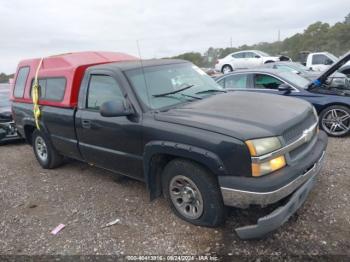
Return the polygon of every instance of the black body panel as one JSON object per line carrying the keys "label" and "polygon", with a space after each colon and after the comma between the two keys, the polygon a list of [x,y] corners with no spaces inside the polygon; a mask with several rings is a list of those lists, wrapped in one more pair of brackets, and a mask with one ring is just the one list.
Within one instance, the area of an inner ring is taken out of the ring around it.
{"label": "black body panel", "polygon": [[[42,115],[40,122],[42,127],[42,131],[48,133],[55,148],[63,155],[82,160],[100,167],[130,176],[150,183],[151,159],[158,154],[162,154],[191,159],[201,164],[207,168],[214,174],[221,177],[235,177],[239,178],[251,176],[251,157],[244,140],[282,135],[284,131],[294,126],[312,112],[312,108],[309,103],[296,99],[269,95],[240,92],[232,92],[213,95],[202,100],[180,105],[166,111],[146,110],[140,104],[123,71],[140,67],[140,61],[134,62],[113,63],[90,67],[86,70],[80,90],[78,109],[68,109],[45,106],[41,107]],[[90,75],[97,74],[107,75],[115,79],[122,88],[126,102],[131,105],[134,112],[131,116],[109,117],[102,117],[98,111],[86,108],[86,94],[88,90]],[[15,103],[13,107],[20,132],[25,136],[25,126],[29,125],[35,128],[31,104]],[[161,66],[167,64],[188,63],[180,60],[154,60],[143,63],[143,66]]]}

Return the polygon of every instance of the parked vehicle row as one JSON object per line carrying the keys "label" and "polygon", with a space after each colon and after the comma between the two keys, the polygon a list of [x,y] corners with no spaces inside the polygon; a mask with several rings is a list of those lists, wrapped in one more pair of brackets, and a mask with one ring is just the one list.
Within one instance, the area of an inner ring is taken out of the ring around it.
{"label": "parked vehicle row", "polygon": [[[270,68],[259,68],[248,70],[239,70],[216,78],[217,82],[226,89],[238,90],[252,92],[276,94],[304,99],[314,105],[320,117],[320,126],[329,136],[343,136],[349,134],[350,130],[350,87],[347,79],[343,77],[343,85],[333,83],[340,80],[333,80],[338,75],[334,73],[349,59],[349,53],[346,57],[327,70],[324,74],[318,75],[318,79],[311,81],[293,72],[297,66],[288,62],[286,66],[281,62],[276,64]],[[293,70],[286,70],[286,67],[293,68]],[[322,84],[319,84],[319,79],[322,79]],[[274,70],[274,66],[280,70]],[[300,67],[298,70],[301,71]]]}
{"label": "parked vehicle row", "polygon": [[[59,166],[65,157],[77,159],[145,182],[150,192],[151,199],[164,195],[177,216],[196,225],[217,226],[225,221],[225,206],[248,208],[251,204],[264,206],[284,200],[278,207],[278,211],[259,219],[256,225],[237,228],[236,232],[243,239],[260,238],[282,225],[302,205],[313,186],[322,166],[327,144],[327,135],[318,129],[318,117],[315,108],[309,103],[300,99],[250,92],[228,92],[195,65],[182,60],[156,60],[140,61],[136,58],[123,54],[87,52],[68,54],[40,59],[23,60],[16,71],[14,88],[12,93],[14,118],[20,133],[32,147],[39,164],[44,168],[54,168]],[[35,70],[39,70],[38,87],[35,78]],[[325,84],[325,79],[319,77],[317,85]]]}

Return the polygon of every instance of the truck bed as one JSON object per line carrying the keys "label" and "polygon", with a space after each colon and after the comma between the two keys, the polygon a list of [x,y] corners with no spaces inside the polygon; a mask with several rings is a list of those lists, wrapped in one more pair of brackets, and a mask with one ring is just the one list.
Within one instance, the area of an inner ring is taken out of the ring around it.
{"label": "truck bed", "polygon": [[[59,152],[65,152],[65,155],[77,159],[82,159],[78,146],[78,142],[75,130],[75,116],[76,110],[69,108],[64,108],[48,106],[41,106],[41,119],[45,124],[46,134],[49,135],[54,146]],[[34,122],[33,109],[33,105],[28,103],[18,103],[14,102],[12,107],[16,117],[17,127],[21,135],[25,137],[24,125],[29,122]]]}

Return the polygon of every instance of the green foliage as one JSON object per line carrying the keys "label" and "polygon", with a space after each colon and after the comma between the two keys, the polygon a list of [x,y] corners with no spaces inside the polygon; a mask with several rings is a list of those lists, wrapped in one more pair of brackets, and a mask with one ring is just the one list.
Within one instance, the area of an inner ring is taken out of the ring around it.
{"label": "green foliage", "polygon": [[0,73],[0,83],[8,83],[10,78],[13,78],[14,76],[13,74],[9,75],[3,74],[5,73]]}
{"label": "green foliage", "polygon": [[350,12],[345,18],[344,22],[339,22],[331,26],[327,23],[317,22],[310,25],[305,29],[303,33],[298,33],[282,41],[278,41],[271,43],[263,42],[249,46],[245,45],[235,48],[225,47],[227,48],[215,48],[211,47],[205,52],[203,56],[199,53],[186,53],[175,57],[188,60],[201,67],[212,67],[218,58],[222,58],[231,53],[238,51],[252,49],[260,50],[268,53],[272,55],[278,55],[282,54],[290,57],[295,61],[299,61],[300,52],[305,51],[313,52],[322,51],[327,51],[332,53],[337,56],[343,55],[345,53],[350,50]]}

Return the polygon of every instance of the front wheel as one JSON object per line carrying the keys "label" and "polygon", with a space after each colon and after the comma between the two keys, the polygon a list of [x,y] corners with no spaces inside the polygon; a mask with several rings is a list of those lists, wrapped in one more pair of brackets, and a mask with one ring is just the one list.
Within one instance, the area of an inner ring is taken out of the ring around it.
{"label": "front wheel", "polygon": [[63,160],[63,156],[60,155],[55,149],[47,137],[44,133],[38,130],[35,130],[32,136],[32,143],[34,152],[37,159],[40,165],[45,169],[52,169],[62,164]]}
{"label": "front wheel", "polygon": [[218,226],[224,222],[226,217],[224,205],[217,181],[213,175],[201,166],[191,161],[180,159],[176,159],[172,161],[165,167],[162,178],[163,194],[170,204],[175,214],[184,220],[196,225],[213,227]]}
{"label": "front wheel", "polygon": [[232,72],[233,70],[232,66],[228,65],[224,65],[222,68],[222,73],[225,74]]}
{"label": "front wheel", "polygon": [[341,137],[346,135],[349,134],[350,130],[350,109],[346,107],[338,105],[334,105],[336,106],[331,106],[323,110],[320,115],[320,128],[326,132],[329,136],[337,137]]}

